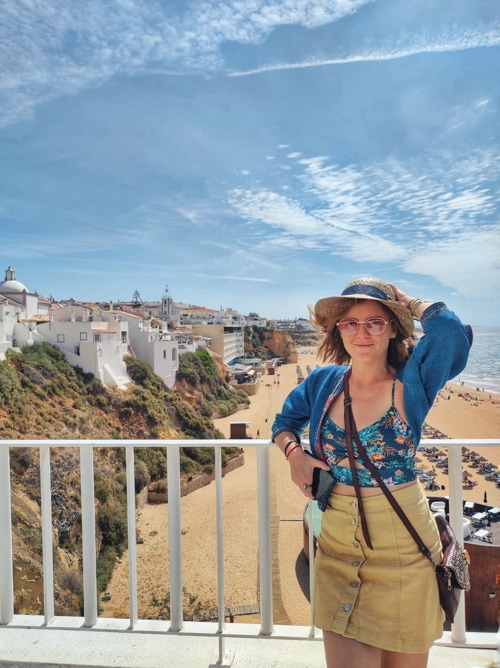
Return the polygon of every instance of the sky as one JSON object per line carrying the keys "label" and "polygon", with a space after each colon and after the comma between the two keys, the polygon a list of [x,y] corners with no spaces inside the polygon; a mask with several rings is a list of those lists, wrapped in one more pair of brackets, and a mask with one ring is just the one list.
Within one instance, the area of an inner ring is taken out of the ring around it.
{"label": "sky", "polygon": [[9,265],[28,289],[58,300],[129,301],[137,290],[143,300],[160,300],[166,291],[177,301],[277,318],[308,317],[307,305],[325,296],[336,295],[354,278],[373,275],[393,283],[412,296],[444,302],[472,325],[500,326],[499,128],[500,124],[500,2],[494,0],[165,0],[0,0],[0,281]]}

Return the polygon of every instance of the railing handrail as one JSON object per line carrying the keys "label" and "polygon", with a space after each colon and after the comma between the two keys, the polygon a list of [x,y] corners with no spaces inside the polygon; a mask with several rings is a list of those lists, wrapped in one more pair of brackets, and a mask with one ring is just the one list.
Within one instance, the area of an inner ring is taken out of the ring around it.
{"label": "railing handrail", "polygon": [[[54,624],[54,580],[52,550],[50,448],[80,448],[82,515],[82,545],[84,604],[84,626],[95,628],[99,621],[98,612],[96,562],[96,539],[93,460],[93,449],[98,448],[126,448],[127,522],[129,536],[135,535],[134,448],[166,448],[169,497],[170,602],[171,608],[169,631],[185,633],[186,624],[183,619],[182,567],[180,505],[180,447],[215,447],[215,466],[217,533],[218,619],[216,634],[220,642],[219,652],[223,654],[223,637],[240,634],[237,629],[224,629],[224,547],[222,527],[222,464],[221,449],[225,447],[253,447],[257,449],[260,600],[261,604],[261,635],[273,634],[271,539],[270,474],[269,461],[271,442],[266,439],[184,439],[180,440],[164,439],[127,440],[109,439],[23,439],[11,440],[1,439],[0,444],[0,564],[13,563],[10,466],[10,449],[24,447],[39,448],[40,454],[43,572],[44,576],[44,625]],[[463,541],[462,522],[461,448],[500,447],[500,439],[424,439],[419,447],[429,447],[436,445],[448,450],[450,519],[459,539]],[[12,568],[0,568],[0,625],[8,625],[14,618],[14,589]],[[135,540],[129,540],[129,570],[130,630],[142,626],[138,613],[137,588],[137,560]],[[461,645],[466,644],[465,607],[463,597],[451,635],[452,644]],[[309,638],[317,638],[316,631],[311,621]],[[190,633],[196,633],[196,622],[188,622]],[[312,531],[310,531],[310,555],[312,555]],[[291,633],[289,638],[297,638],[297,634]]]}
{"label": "railing handrail", "polygon": [[[127,446],[142,447],[203,447],[275,447],[269,439],[236,438],[238,439],[98,439],[0,439],[0,448],[5,447],[11,448],[22,447],[39,447],[45,445],[52,447],[79,447],[87,445],[94,447],[123,447]],[[427,438],[419,442],[419,447],[438,444],[443,448],[467,447],[471,446],[480,447],[500,447],[500,438],[475,439],[467,438],[454,439],[442,438]],[[303,439],[302,443],[308,445],[307,439]]]}

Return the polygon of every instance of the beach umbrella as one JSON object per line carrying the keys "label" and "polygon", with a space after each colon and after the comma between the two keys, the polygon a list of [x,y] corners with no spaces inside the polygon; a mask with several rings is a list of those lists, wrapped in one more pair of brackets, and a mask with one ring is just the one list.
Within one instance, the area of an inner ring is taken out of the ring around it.
{"label": "beach umbrella", "polygon": [[470,477],[472,474],[466,470],[462,472],[462,477],[465,478]]}
{"label": "beach umbrella", "polygon": [[479,456],[478,458],[477,456],[477,461],[484,462],[488,461],[487,460],[484,456]]}

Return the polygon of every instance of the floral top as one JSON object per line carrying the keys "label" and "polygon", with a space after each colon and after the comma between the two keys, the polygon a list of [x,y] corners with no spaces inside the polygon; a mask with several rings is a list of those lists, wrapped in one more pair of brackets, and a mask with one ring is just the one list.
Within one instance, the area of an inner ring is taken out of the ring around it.
{"label": "floral top", "polygon": [[[415,461],[416,445],[411,429],[402,419],[394,404],[394,384],[392,405],[380,419],[359,431],[360,440],[373,463],[378,470],[386,485],[396,485],[415,480]],[[347,485],[353,485],[353,477],[349,465],[338,465],[347,455],[345,431],[333,422],[327,414],[324,423],[321,440],[323,453],[326,461],[330,466],[335,477],[340,482]],[[364,467],[357,470],[360,487],[377,487],[378,483],[374,480],[370,471]],[[356,443],[352,442],[355,459],[360,459]]]}

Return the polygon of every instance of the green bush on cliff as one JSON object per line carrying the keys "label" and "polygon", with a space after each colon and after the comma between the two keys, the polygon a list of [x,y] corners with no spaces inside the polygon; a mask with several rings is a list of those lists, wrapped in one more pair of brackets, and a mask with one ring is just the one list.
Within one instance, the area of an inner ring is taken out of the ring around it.
{"label": "green bush on cliff", "polygon": [[22,386],[19,377],[14,368],[11,367],[6,361],[0,362],[0,400],[6,407],[16,403],[21,400],[22,394]]}
{"label": "green bush on cliff", "polygon": [[200,405],[200,413],[204,416],[209,417],[214,414],[225,416],[231,414],[237,410],[239,404],[250,404],[249,396],[241,390],[236,390],[227,384],[226,380],[222,378],[212,356],[205,350],[199,350],[195,353],[186,353],[179,357],[179,369],[177,373],[177,380],[188,382],[203,394],[204,398]]}

